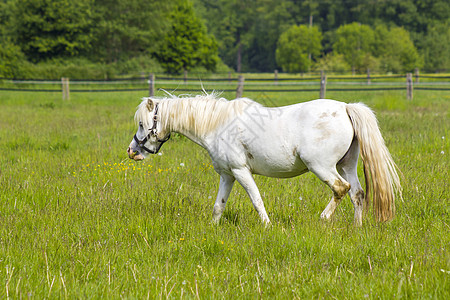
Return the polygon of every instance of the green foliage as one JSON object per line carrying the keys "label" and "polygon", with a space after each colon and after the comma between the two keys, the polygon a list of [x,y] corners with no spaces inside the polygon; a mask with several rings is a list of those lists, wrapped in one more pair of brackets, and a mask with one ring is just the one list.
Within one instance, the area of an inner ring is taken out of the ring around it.
{"label": "green foliage", "polygon": [[[331,47],[334,33],[340,26],[354,22],[365,24],[373,28],[380,24],[384,24],[390,27],[402,27],[412,34],[414,42],[418,48],[423,33],[426,33],[429,24],[447,21],[450,16],[449,2],[445,0],[432,0],[426,1],[404,0],[384,1],[386,0],[366,1],[326,0],[317,2],[309,0],[297,1],[286,0],[272,1],[239,1],[195,0],[197,12],[206,20],[209,31],[214,34],[219,44],[220,57],[230,66],[237,69],[238,61],[240,56],[243,71],[272,71],[276,66],[275,52],[280,35],[294,24],[308,24],[311,16],[314,24],[324,33],[330,32],[330,40],[325,40],[323,44],[326,53],[334,51]],[[358,59],[356,68],[366,69],[369,61],[371,69],[377,67],[378,63],[372,54],[362,54]],[[426,45],[422,46],[424,50],[430,48]],[[348,60],[349,65],[354,64]]]}
{"label": "green foliage", "polygon": [[350,66],[345,60],[344,56],[341,54],[330,53],[320,59],[315,66],[316,71],[317,70],[322,70],[332,72],[347,72],[351,68]]}
{"label": "green foliage", "polygon": [[170,17],[171,21],[171,28],[164,37],[160,47],[154,55],[159,61],[166,72],[173,74],[178,74],[185,70],[189,70],[196,66],[203,66],[209,70],[214,70],[218,62],[217,49],[217,44],[214,37],[207,34],[206,28],[199,18],[195,16],[192,6],[188,1],[184,1],[175,8]]}
{"label": "green foliage", "polygon": [[291,1],[265,1],[243,0],[195,0],[197,10],[206,22],[209,31],[214,34],[218,42],[220,57],[226,64],[239,72],[258,71],[272,71],[277,67],[275,55],[278,40],[282,32],[288,29],[294,22],[291,14],[294,10],[295,6]]}
{"label": "green foliage", "polygon": [[0,39],[0,77],[4,77],[9,78],[18,77],[19,73],[18,67],[25,59],[24,55],[21,51],[20,47],[16,45],[9,41],[5,40],[1,41]]}
{"label": "green foliage", "polygon": [[251,43],[251,39],[254,35],[250,32],[254,26],[257,15],[257,6],[255,1],[249,0],[195,0],[195,9],[205,21],[209,32],[213,34],[217,40],[219,53],[221,58],[226,64],[239,72],[245,70],[247,66],[245,63],[249,58],[248,48]]}
{"label": "green foliage", "polygon": [[164,70],[156,59],[150,55],[139,55],[126,60],[122,60],[115,63],[110,64],[112,69],[114,69],[116,75],[123,74],[134,74],[139,75],[139,73],[151,73],[149,72],[158,73],[162,73]]}
{"label": "green foliage", "polygon": [[356,23],[342,26],[337,29],[333,49],[338,53],[343,55],[347,63],[352,66],[352,69],[360,72],[364,72],[368,69],[377,70],[388,72],[400,73],[414,70],[415,67],[420,68],[423,64],[422,59],[412,41],[409,34],[405,29],[398,27],[389,28],[384,25],[380,25],[373,29],[369,26]]}
{"label": "green foliage", "polygon": [[72,57],[77,56],[88,51],[92,40],[91,31],[93,23],[91,17],[91,8],[92,0],[59,0],[55,1],[45,0],[24,0],[15,2],[13,25],[13,30],[15,34],[16,43],[30,60],[35,62],[57,57]]}
{"label": "green foliage", "polygon": [[[250,59],[249,49],[254,35],[252,31],[258,19],[257,16],[257,6],[255,1],[249,0],[221,0],[220,5],[226,14],[219,26],[219,30],[221,34],[225,39],[225,50],[229,53],[225,56],[226,62],[230,62],[230,66],[234,66],[236,71],[240,72],[246,69],[245,62]],[[221,16],[220,10],[212,14]]]}
{"label": "green foliage", "polygon": [[170,21],[168,16],[177,1],[151,0],[153,1],[129,0],[95,0],[95,5],[93,17],[95,21],[93,41],[93,48],[90,55],[93,59],[107,63],[130,59],[137,56],[145,55],[149,55],[156,51],[160,46],[160,42],[170,27]]}
{"label": "green foliage", "polygon": [[[30,61],[41,64],[47,60],[53,63],[68,58],[83,58],[88,65],[84,70],[92,69],[92,65],[96,65],[95,69],[109,76],[114,72],[104,72],[102,65],[106,63],[119,64],[129,70],[125,64],[137,66],[133,61],[135,57],[147,56],[153,63],[140,65],[134,72],[146,66],[157,66],[154,71],[162,70],[159,66],[150,56],[157,48],[162,37],[169,24],[167,16],[172,4],[166,1],[156,1],[90,0],[59,1],[36,0],[17,1],[11,0],[3,6],[8,7],[4,24],[0,29],[11,35]],[[82,73],[83,67],[76,66],[57,71],[62,64],[68,65],[71,63],[56,63],[52,71],[43,71],[48,67],[36,66],[22,62],[18,72],[20,77],[28,77],[28,73],[37,71],[37,74],[47,74],[51,76],[61,73],[73,74],[72,70],[79,68],[80,72],[75,78],[85,77],[93,72]]]}
{"label": "green foliage", "polygon": [[255,12],[251,17],[254,22],[250,34],[245,34],[246,38],[251,40],[247,44],[249,49],[243,53],[249,52],[248,59],[244,63],[249,65],[246,68],[253,71],[262,70],[272,71],[278,67],[276,59],[276,50],[278,41],[282,33],[286,31],[294,23],[291,18],[291,12],[294,6],[294,3],[289,1],[270,1],[261,6],[261,2],[257,2],[257,7],[255,8]]}
{"label": "green foliage", "polygon": [[[271,72],[278,67],[276,53],[280,36],[293,25],[314,23],[324,35],[322,42],[322,58],[331,52],[344,55],[347,64],[357,71],[364,72],[368,68],[378,71],[401,72],[423,66],[429,71],[449,69],[448,24],[450,17],[450,2],[443,0],[418,1],[414,0],[385,0],[363,1],[333,0],[312,1],[272,0],[257,1],[251,0],[145,0],[1,0],[0,5],[0,42],[3,48],[7,45],[12,49],[17,45],[25,56],[18,55],[16,59],[40,63],[44,61],[63,58],[82,58],[97,64],[115,64],[126,65],[128,60],[136,61],[139,57],[157,57],[167,65],[165,69],[178,73],[182,68],[211,70],[218,61],[216,51],[226,65],[240,72]],[[3,56],[12,58],[11,62],[0,62],[4,74],[21,74],[29,65],[26,61],[17,62],[6,49],[2,49]],[[177,41],[174,37],[178,33],[182,35],[189,31],[191,37],[201,42]],[[190,15],[191,21],[183,20],[182,5],[191,7],[184,14]],[[367,40],[374,39],[373,49],[360,48]],[[193,60],[190,50],[198,46],[198,53]],[[202,29],[196,34],[189,26]],[[366,30],[368,25],[375,33]],[[376,31],[382,26],[387,30]],[[359,30],[355,24],[363,24]],[[197,22],[207,25],[198,27]],[[352,35],[358,39],[343,36]],[[394,48],[401,50],[395,54]]]}
{"label": "green foliage", "polygon": [[22,65],[21,78],[27,78],[31,79],[35,78],[44,79],[51,79],[58,80],[63,77],[67,77],[73,79],[104,79],[113,78],[116,73],[112,65],[108,65],[100,63],[94,63],[84,58],[72,58],[70,59],[54,59],[35,64],[30,63]]}
{"label": "green foliage", "polygon": [[337,53],[343,55],[347,63],[353,67],[351,68],[363,72],[370,67],[371,55],[373,52],[373,48],[375,40],[374,32],[370,26],[359,24],[354,22],[350,24],[339,27],[336,31],[336,39],[333,48]]}
{"label": "green foliage", "polygon": [[298,26],[294,25],[280,36],[276,53],[277,63],[287,72],[304,72],[309,71],[311,64],[311,60],[320,54],[322,34],[317,27],[310,27],[303,25]]}
{"label": "green foliage", "polygon": [[108,64],[102,63],[95,63],[85,58],[55,59],[48,60],[43,62],[34,64],[24,60],[17,61],[12,69],[15,73],[5,73],[2,77],[25,79],[49,79],[58,80],[62,77],[67,77],[73,79],[107,79],[116,78],[123,74],[128,74],[134,76],[140,76],[144,73],[155,72],[163,72],[163,69],[155,59],[149,56],[140,56],[127,60]]}
{"label": "green foliage", "polygon": [[450,21],[443,23],[437,23],[429,27],[427,34],[423,37],[422,46],[422,51],[424,55],[425,64],[425,68],[432,71],[437,70],[446,70],[450,69]]}
{"label": "green foliage", "polygon": [[417,50],[410,38],[409,34],[405,29],[398,27],[391,28],[390,30],[386,27],[381,25],[375,29],[376,39],[375,45],[377,50],[373,53],[379,58],[381,69],[387,72],[399,73],[410,72],[416,68],[420,68],[423,64],[422,59],[419,55]]}

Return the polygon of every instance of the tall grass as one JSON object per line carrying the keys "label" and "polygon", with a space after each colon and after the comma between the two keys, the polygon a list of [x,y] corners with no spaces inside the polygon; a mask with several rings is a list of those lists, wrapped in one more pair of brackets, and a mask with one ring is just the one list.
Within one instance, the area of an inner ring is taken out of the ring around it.
{"label": "tall grass", "polygon": [[[388,147],[403,173],[404,201],[397,201],[397,214],[393,222],[378,224],[368,215],[362,228],[353,227],[353,209],[347,196],[330,222],[321,221],[319,217],[332,193],[322,182],[310,174],[291,179],[255,178],[274,226],[264,229],[243,188],[235,185],[221,223],[216,226],[211,223],[212,209],[218,186],[218,175],[214,172],[206,152],[182,136],[176,136],[164,145],[160,155],[155,155],[140,163],[128,161],[125,151],[134,133],[133,115],[142,93],[102,94],[73,94],[70,101],[62,102],[59,94],[43,94],[2,92],[0,102],[0,260],[0,298],[281,298],[384,298],[431,298],[444,299],[450,297],[450,266],[449,155],[450,151],[449,94],[416,92],[415,101],[405,102],[403,93],[330,93],[327,97],[345,101],[363,101],[375,109]],[[246,95],[267,105],[284,105],[316,98],[314,94],[286,94],[255,93]]]}

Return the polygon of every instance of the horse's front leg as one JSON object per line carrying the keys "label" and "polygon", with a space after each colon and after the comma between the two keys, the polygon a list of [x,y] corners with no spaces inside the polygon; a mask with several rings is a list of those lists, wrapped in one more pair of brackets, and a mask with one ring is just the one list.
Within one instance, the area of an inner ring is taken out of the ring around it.
{"label": "horse's front leg", "polygon": [[225,174],[221,174],[220,179],[219,189],[213,210],[213,221],[214,223],[218,223],[225,208],[227,200],[229,196],[233,186],[235,179],[235,178],[229,175]]}
{"label": "horse's front leg", "polygon": [[265,209],[264,204],[257,186],[251,173],[248,169],[233,169],[232,172],[237,181],[241,184],[248,194],[263,223],[267,225],[271,222],[270,221]]}

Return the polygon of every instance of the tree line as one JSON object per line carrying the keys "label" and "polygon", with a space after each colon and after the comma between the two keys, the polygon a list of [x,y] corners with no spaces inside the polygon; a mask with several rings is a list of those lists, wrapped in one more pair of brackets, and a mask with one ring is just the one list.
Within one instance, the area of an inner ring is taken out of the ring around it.
{"label": "tree line", "polygon": [[[124,72],[140,69],[156,69],[171,73],[178,73],[183,70],[189,70],[196,66],[202,66],[209,70],[214,70],[220,60],[218,56],[218,48],[216,40],[207,30],[203,21],[195,12],[192,3],[187,0],[172,0],[166,1],[154,0],[0,0],[0,34],[0,76],[27,77],[33,70],[37,71],[57,65],[72,64],[72,69],[79,69],[79,64],[92,65],[91,69],[108,68],[103,72],[111,72],[116,68]],[[33,67],[37,64],[44,65],[38,70]]]}
{"label": "tree line", "polygon": [[0,77],[22,77],[39,66],[66,65],[72,62],[72,68],[77,69],[82,65],[117,73],[151,68],[174,74],[193,69],[216,70],[234,70],[238,72],[270,72],[277,69],[287,72],[305,72],[317,69],[363,72],[367,69],[386,72],[399,72],[410,71],[416,67],[432,72],[450,68],[450,3],[445,0],[166,0],[0,0]]}
{"label": "tree line", "polygon": [[[441,69],[450,69],[450,3],[445,0],[268,0],[194,0],[197,10],[205,20],[209,31],[213,33],[219,44],[220,56],[226,64],[239,71],[269,71],[282,67],[284,71],[295,70],[305,71],[313,66],[319,67],[350,68],[371,68],[395,72],[399,70],[411,69],[413,60],[417,67],[422,67],[431,72]],[[397,47],[402,54],[391,53]],[[297,43],[292,43],[292,39],[296,39]],[[311,58],[305,63],[305,57]],[[297,58],[292,61],[289,56]]]}

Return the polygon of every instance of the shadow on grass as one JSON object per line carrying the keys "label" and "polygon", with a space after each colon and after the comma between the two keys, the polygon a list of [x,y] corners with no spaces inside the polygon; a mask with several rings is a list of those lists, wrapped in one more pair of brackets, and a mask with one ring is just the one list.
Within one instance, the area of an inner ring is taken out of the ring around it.
{"label": "shadow on grass", "polygon": [[236,226],[240,225],[240,213],[237,211],[233,211],[235,210],[227,209],[229,210],[225,210],[221,218],[220,224],[221,222],[221,224],[225,221]]}

